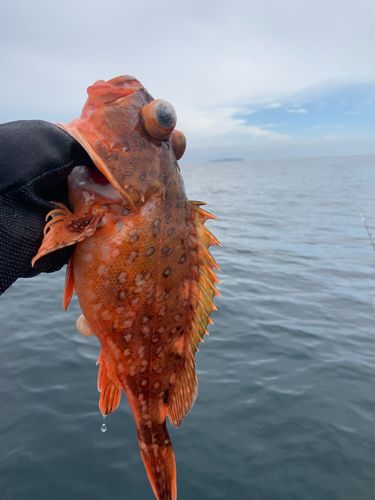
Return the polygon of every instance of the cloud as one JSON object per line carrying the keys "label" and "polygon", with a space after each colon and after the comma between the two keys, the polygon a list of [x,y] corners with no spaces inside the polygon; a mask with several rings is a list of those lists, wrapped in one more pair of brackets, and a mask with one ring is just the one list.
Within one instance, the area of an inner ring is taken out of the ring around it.
{"label": "cloud", "polygon": [[[179,128],[186,133],[189,147],[228,143],[241,143],[284,140],[292,134],[287,132],[277,134],[266,125],[252,125],[247,119],[235,117],[245,109],[258,118],[261,109],[282,114],[301,120],[297,113],[307,113],[307,102],[314,99],[329,82],[345,78],[349,81],[375,81],[375,67],[373,60],[375,3],[371,0],[358,0],[355,6],[340,0],[305,2],[298,0],[255,2],[213,0],[182,2],[170,0],[131,2],[127,0],[107,0],[104,16],[102,2],[98,0],[52,2],[48,0],[15,0],[4,3],[0,23],[0,61],[2,72],[0,83],[0,121],[28,118],[36,118],[67,122],[78,115],[86,98],[86,87],[99,78],[108,79],[121,74],[132,74],[140,80],[155,98],[161,97],[170,101],[176,108]],[[263,123],[279,123],[274,114]],[[308,117],[313,114],[308,104]]]}
{"label": "cloud", "polygon": [[205,143],[209,148],[213,144],[228,145],[253,142],[254,143],[275,141],[288,139],[289,135],[280,134],[266,129],[274,124],[263,126],[249,125],[245,119],[235,117],[240,110],[236,108],[214,108],[212,109],[200,110],[190,116],[181,120],[181,124],[193,147],[201,147]]}
{"label": "cloud", "polygon": [[299,113],[303,114],[309,112],[305,109],[303,108],[299,108],[293,109],[294,108],[290,109],[287,109],[288,113]]}
{"label": "cloud", "polygon": [[276,109],[282,107],[282,103],[274,102],[275,103],[271,103],[265,106],[266,109]]}

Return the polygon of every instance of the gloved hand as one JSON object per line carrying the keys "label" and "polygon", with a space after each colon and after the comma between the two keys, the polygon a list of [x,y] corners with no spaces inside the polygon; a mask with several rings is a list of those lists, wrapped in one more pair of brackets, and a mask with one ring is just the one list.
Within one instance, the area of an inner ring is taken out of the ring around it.
{"label": "gloved hand", "polygon": [[0,125],[0,295],[18,278],[35,276],[41,272],[53,272],[59,270],[69,259],[75,246],[64,248],[43,257],[37,261],[34,268],[31,267],[31,259],[36,255],[43,238],[43,230],[47,213],[56,207],[50,201],[60,202],[68,206],[67,178],[73,168],[80,165],[92,166],[92,162],[85,150],[69,135],[51,123],[38,120],[16,121]]}

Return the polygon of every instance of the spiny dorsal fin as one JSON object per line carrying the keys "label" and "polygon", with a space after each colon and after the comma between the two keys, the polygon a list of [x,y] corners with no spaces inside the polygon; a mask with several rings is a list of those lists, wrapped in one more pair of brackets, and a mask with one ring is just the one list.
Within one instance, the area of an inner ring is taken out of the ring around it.
{"label": "spiny dorsal fin", "polygon": [[205,228],[204,223],[209,218],[217,219],[199,206],[204,203],[189,201],[190,214],[189,235],[190,257],[196,269],[190,283],[190,304],[191,308],[188,343],[185,348],[185,360],[184,365],[176,381],[170,396],[168,407],[168,415],[171,422],[177,428],[183,419],[190,410],[197,396],[197,379],[194,356],[199,342],[203,341],[203,335],[207,333],[207,325],[212,322],[210,318],[211,311],[215,309],[213,302],[214,295],[219,295],[214,285],[219,282],[212,268],[219,269],[214,259],[208,250],[209,245],[220,244],[214,236]]}

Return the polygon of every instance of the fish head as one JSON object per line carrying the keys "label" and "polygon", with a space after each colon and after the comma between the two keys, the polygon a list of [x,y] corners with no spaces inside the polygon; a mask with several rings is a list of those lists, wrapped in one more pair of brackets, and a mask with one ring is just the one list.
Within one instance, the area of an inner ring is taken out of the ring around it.
{"label": "fish head", "polygon": [[186,141],[184,135],[175,129],[177,119],[175,110],[170,103],[162,99],[154,99],[137,79],[131,76],[120,76],[108,81],[99,80],[87,89],[88,97],[80,117],[65,125],[60,126],[78,140],[90,155],[95,165],[134,210],[152,196],[163,196],[167,186],[173,182],[181,185],[182,181],[177,162],[185,150]]}

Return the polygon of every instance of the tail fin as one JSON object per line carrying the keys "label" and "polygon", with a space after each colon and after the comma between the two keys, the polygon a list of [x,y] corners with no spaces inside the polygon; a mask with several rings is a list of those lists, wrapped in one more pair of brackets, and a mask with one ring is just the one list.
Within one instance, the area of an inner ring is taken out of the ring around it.
{"label": "tail fin", "polygon": [[138,431],[138,437],[141,454],[151,486],[155,495],[158,500],[177,500],[176,469],[175,458],[165,420],[162,424],[156,423],[142,423],[141,427]]}

